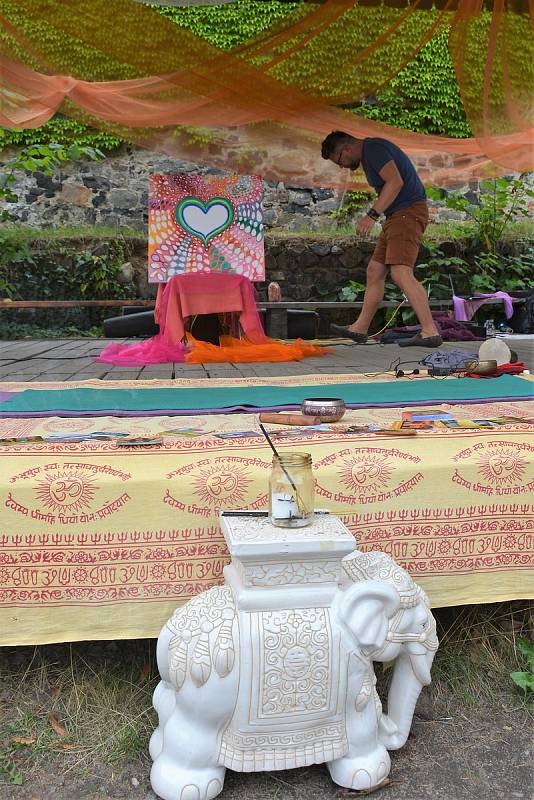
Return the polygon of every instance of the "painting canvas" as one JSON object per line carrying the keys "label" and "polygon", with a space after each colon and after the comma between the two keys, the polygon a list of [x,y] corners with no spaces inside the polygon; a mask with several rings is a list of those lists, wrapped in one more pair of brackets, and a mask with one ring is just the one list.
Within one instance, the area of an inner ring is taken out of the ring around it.
{"label": "painting canvas", "polygon": [[242,275],[253,281],[265,280],[264,241],[262,215],[262,179],[258,176],[216,176],[189,174],[168,175],[154,175],[150,177],[148,278],[150,283],[167,282],[172,276],[187,273],[225,272]]}

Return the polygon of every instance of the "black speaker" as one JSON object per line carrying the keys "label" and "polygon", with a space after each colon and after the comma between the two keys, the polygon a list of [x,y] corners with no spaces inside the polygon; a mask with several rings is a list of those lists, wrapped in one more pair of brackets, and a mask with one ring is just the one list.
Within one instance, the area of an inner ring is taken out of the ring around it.
{"label": "black speaker", "polygon": [[[131,305],[126,305],[121,308],[122,315],[129,315],[138,313],[142,313],[139,306]],[[145,312],[154,311],[154,306],[150,307],[146,307],[143,309]]]}
{"label": "black speaker", "polygon": [[289,309],[287,313],[287,326],[288,338],[293,339],[301,338],[302,339],[316,339],[318,334],[319,318],[319,314],[313,311],[302,309]]}
{"label": "black speaker", "polygon": [[[319,314],[313,311],[302,309],[287,309],[287,338],[315,339],[318,335],[319,321]],[[264,330],[266,330],[267,320],[267,311],[264,309],[260,309],[259,314],[262,324]],[[280,337],[285,338],[284,334],[272,329],[272,322],[271,327],[266,332],[275,338]]]}
{"label": "black speaker", "polygon": [[159,333],[159,326],[154,322],[154,311],[146,311],[139,313],[129,313],[124,316],[118,316],[105,319],[103,323],[104,336],[108,338],[121,338],[135,336],[152,336]]}

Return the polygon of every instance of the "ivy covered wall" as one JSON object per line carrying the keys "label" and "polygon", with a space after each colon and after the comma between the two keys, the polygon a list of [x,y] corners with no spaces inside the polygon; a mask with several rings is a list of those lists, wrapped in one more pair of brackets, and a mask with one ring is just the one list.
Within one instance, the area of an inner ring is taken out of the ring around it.
{"label": "ivy covered wall", "polygon": [[[356,113],[400,127],[423,133],[438,134],[461,138],[470,135],[447,45],[447,32],[442,32],[429,42],[412,61],[385,87],[374,96],[365,98],[363,103],[351,107]],[[269,0],[259,3],[255,0],[238,0],[221,6],[169,7],[153,6],[155,10],[222,49],[231,49],[271,26],[275,22],[298,7],[299,2],[284,2],[280,0]],[[122,140],[107,133],[96,131],[70,119],[58,115],[40,128],[29,130],[8,130],[0,128],[0,149],[13,145],[25,145],[37,142],[79,143],[110,151],[120,146]]]}

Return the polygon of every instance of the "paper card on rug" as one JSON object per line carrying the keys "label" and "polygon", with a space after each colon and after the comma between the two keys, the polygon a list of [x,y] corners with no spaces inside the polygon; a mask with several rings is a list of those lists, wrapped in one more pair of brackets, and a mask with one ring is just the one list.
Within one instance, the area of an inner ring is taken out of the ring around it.
{"label": "paper card on rug", "polygon": [[448,412],[429,409],[430,410],[404,411],[402,413],[402,420],[406,422],[429,421],[435,421],[448,419],[452,419],[452,415]]}
{"label": "paper card on rug", "polygon": [[247,431],[235,431],[223,433],[215,434],[213,435],[217,438],[224,439],[237,439],[242,438],[261,437],[264,435],[256,431],[251,430]]}
{"label": "paper card on rug", "polygon": [[155,175],[150,176],[148,278],[150,283],[166,283],[171,276],[187,273],[224,272],[243,275],[252,281],[265,281],[264,238],[262,216],[262,181],[259,176],[249,175],[216,176],[189,174]]}

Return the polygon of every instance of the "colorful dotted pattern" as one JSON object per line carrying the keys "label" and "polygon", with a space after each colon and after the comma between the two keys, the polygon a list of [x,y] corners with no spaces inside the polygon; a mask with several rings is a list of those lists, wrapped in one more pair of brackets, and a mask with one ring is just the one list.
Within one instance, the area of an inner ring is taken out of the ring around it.
{"label": "colorful dotted pattern", "polygon": [[[193,272],[224,272],[241,274],[253,281],[265,281],[264,236],[262,217],[262,179],[258,176],[207,176],[178,174],[174,175],[155,175],[150,177],[148,281],[152,283],[166,282],[174,275]],[[205,203],[214,197],[225,197],[232,203],[234,210],[234,221],[228,228],[215,236],[206,244],[202,236],[197,236],[181,227],[176,218],[176,206],[187,196],[194,197]]]}

